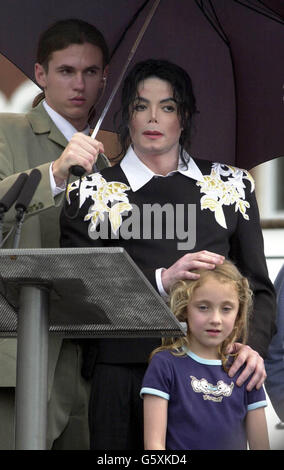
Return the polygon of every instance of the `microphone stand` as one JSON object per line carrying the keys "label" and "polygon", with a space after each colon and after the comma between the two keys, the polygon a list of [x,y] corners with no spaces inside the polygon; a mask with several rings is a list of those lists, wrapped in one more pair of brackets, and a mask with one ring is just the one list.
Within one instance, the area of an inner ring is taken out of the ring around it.
{"label": "microphone stand", "polygon": [[16,216],[15,235],[14,234],[13,248],[18,248],[19,246],[21,231],[24,219],[25,213],[24,209],[22,208],[18,208],[17,211]]}
{"label": "microphone stand", "polygon": [[[48,319],[49,309],[49,288],[45,282],[39,283],[24,282],[19,285],[20,289],[17,334],[17,383],[15,400],[16,404],[15,413],[16,428],[15,433],[15,450],[46,450],[47,431],[48,369],[48,351],[49,323]],[[19,248],[20,235],[26,210],[22,207],[17,207],[16,222],[13,248]],[[39,358],[35,368],[33,361],[34,356]]]}
{"label": "microphone stand", "polygon": [[3,224],[4,214],[5,212],[3,208],[0,208],[0,249],[3,241]]}
{"label": "microphone stand", "polygon": [[[19,292],[19,305],[17,323],[17,383],[15,401],[15,420],[16,424],[15,435],[15,450],[46,450],[47,409],[48,369],[48,349],[49,327],[48,317],[49,307],[49,289],[45,282],[36,283],[32,281],[18,280]],[[0,224],[2,223],[3,213],[9,209],[13,202],[17,199],[15,206],[16,214],[15,234],[13,242],[13,246],[17,254],[19,245],[22,226],[26,211],[40,181],[42,175],[38,169],[33,169],[29,176],[20,176],[6,197],[0,201]],[[35,368],[33,357],[40,358]],[[4,206],[2,211],[1,204]]]}

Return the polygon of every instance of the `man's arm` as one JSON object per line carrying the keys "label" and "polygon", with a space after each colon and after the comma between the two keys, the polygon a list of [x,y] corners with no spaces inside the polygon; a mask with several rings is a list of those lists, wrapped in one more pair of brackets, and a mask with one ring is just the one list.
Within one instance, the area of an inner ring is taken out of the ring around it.
{"label": "man's arm", "polygon": [[229,256],[236,264],[241,273],[248,278],[253,294],[253,311],[250,319],[248,346],[241,345],[237,342],[233,347],[234,352],[238,354],[236,359],[230,369],[229,373],[232,377],[240,367],[246,362],[246,366],[238,379],[237,384],[241,386],[250,375],[252,377],[247,386],[247,390],[251,390],[255,386],[259,389],[266,379],[266,373],[263,360],[266,356],[269,345],[276,328],[275,324],[276,304],[276,299],[274,287],[269,277],[264,252],[264,246],[257,203],[254,191],[246,195],[246,199],[250,205],[248,212],[249,220],[244,219],[240,213],[236,229],[231,239],[231,247]]}
{"label": "man's arm", "polygon": [[266,357],[269,345],[276,330],[276,297],[274,287],[269,277],[264,251],[263,237],[260,222],[257,203],[254,191],[246,196],[246,198],[250,205],[248,212],[249,220],[245,220],[240,214],[235,232],[231,239],[231,247],[229,256],[236,264],[241,273],[248,278],[253,294],[253,310],[250,319],[248,344],[264,358]]}
{"label": "man's arm", "polygon": [[[69,174],[70,167],[73,165],[79,165],[85,168],[86,172],[90,172],[94,163],[96,162],[99,153],[103,151],[103,145],[99,142],[81,133],[77,133],[72,138],[60,156],[54,162],[50,161],[46,163],[26,169],[24,172],[28,174],[36,167],[41,173],[41,181],[31,201],[26,217],[36,214],[51,207],[61,205],[63,198],[63,194],[54,194],[50,177],[50,168],[51,164],[56,187],[62,186],[62,193],[63,193],[65,184]],[[5,135],[0,132],[0,158],[1,162],[0,169],[0,200],[19,176],[20,172],[15,171],[16,161],[20,155],[15,155],[11,150]],[[8,231],[15,220],[15,211],[13,206],[5,215],[4,222],[4,232]],[[46,157],[52,159],[53,155],[47,155]],[[103,162],[106,167],[107,165]]]}

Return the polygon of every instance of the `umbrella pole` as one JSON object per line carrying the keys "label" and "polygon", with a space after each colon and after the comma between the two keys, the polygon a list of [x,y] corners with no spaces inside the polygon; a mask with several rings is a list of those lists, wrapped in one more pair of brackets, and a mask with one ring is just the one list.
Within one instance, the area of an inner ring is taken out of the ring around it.
{"label": "umbrella pole", "polygon": [[139,45],[148,26],[151,21],[158,6],[161,0],[155,0],[148,15],[147,15],[146,19],[130,52],[126,62],[109,98],[93,131],[91,135],[91,138],[95,139],[104,118],[122,81],[126,71]]}

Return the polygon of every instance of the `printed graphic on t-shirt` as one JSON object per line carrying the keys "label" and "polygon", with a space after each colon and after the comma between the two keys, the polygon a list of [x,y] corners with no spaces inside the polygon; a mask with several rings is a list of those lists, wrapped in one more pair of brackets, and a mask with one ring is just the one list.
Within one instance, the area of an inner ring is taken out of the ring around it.
{"label": "printed graphic on t-shirt", "polygon": [[200,380],[193,376],[189,376],[191,377],[191,385],[194,392],[199,393],[203,393],[203,400],[211,400],[217,402],[222,402],[223,397],[227,397],[231,396],[234,386],[233,382],[229,385],[223,381],[219,380],[216,385],[209,383],[205,378],[201,378]]}

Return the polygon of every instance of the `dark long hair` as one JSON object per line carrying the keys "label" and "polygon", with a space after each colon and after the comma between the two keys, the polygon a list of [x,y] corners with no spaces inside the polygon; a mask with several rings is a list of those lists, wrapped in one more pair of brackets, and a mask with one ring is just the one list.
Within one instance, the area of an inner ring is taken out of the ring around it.
{"label": "dark long hair", "polygon": [[[131,142],[128,126],[133,112],[133,104],[137,96],[138,87],[141,82],[149,78],[155,77],[168,82],[172,86],[173,92],[173,97],[177,103],[178,113],[182,130],[179,142],[182,150],[188,151],[190,147],[193,116],[197,113],[196,102],[193,90],[191,79],[186,71],[178,65],[165,60],[150,59],[136,64],[128,74],[124,81],[121,98],[121,108],[115,117],[115,121],[120,117],[120,124],[117,130],[121,147],[121,152],[118,157],[124,156]],[[183,152],[180,152],[184,161]]]}
{"label": "dark long hair", "polygon": [[[89,43],[97,47],[102,51],[103,59],[103,67],[104,69],[109,62],[109,49],[102,33],[94,26],[80,19],[74,19],[70,19],[60,20],[53,24],[40,35],[38,43],[36,61],[43,66],[46,72],[48,72],[48,66],[53,52],[64,49],[73,44],[80,44]],[[45,97],[43,92],[35,98],[33,105],[34,107]]]}

